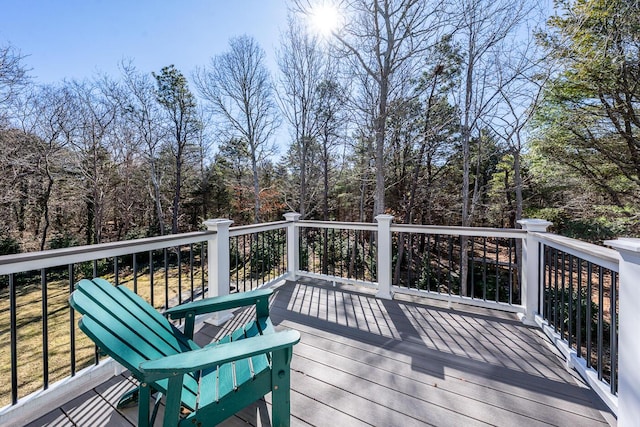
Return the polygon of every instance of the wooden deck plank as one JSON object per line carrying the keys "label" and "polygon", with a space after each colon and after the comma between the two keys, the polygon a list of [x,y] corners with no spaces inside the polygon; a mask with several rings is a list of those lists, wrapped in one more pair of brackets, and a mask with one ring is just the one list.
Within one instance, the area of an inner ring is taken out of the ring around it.
{"label": "wooden deck plank", "polygon": [[[518,330],[495,333],[490,328],[501,325],[495,321],[490,324],[483,322],[481,327],[470,329],[467,325],[474,322],[474,315],[436,308],[425,309],[414,305],[400,304],[396,302],[386,302],[364,295],[357,296],[374,302],[370,305],[378,306],[375,310],[376,314],[365,322],[352,319],[341,319],[330,314],[325,317],[309,316],[310,319],[316,318],[338,325],[350,327],[350,322],[354,329],[378,334],[386,337],[399,339],[413,333],[417,337],[424,338],[425,343],[434,349],[489,363],[500,364],[510,368],[526,366],[552,377],[556,376],[556,371],[548,367],[549,360],[545,358],[537,361],[527,352],[514,349],[513,342],[516,338],[520,341],[525,342],[518,331],[520,329],[528,329],[512,318],[508,325]],[[352,294],[339,290],[335,293],[335,305],[342,306],[345,298],[353,302]],[[417,320],[406,313],[418,310],[428,313],[429,318]],[[298,314],[305,315],[307,310],[303,307],[296,307],[295,303],[285,309]],[[499,341],[503,344],[498,346],[495,341]],[[373,329],[371,325],[379,325]],[[322,300],[316,303],[323,304]],[[362,324],[368,325],[365,329]],[[501,355],[498,359],[495,354]]]}
{"label": "wooden deck plank", "polygon": [[[583,425],[594,420],[577,411],[572,412],[560,411],[549,411],[550,407],[531,399],[526,399],[498,390],[488,390],[483,386],[447,376],[444,381],[414,370],[407,364],[399,361],[376,357],[374,361],[368,356],[362,357],[362,353],[348,354],[336,354],[326,350],[326,343],[319,340],[314,341],[309,335],[303,334],[302,341],[296,348],[296,356],[305,360],[297,362],[295,358],[293,363],[307,365],[318,370],[314,373],[320,377],[324,371],[328,371],[333,383],[338,376],[332,372],[338,367],[353,376],[364,379],[391,390],[396,390],[422,400],[424,406],[436,405],[447,410],[462,413],[473,413],[479,420],[496,425],[542,425],[561,425],[565,422],[575,425]],[[356,387],[357,381],[352,380],[353,390],[363,389],[372,395],[384,395],[386,399],[392,393],[383,390],[380,394],[368,386]],[[311,375],[311,369],[303,368],[306,375]],[[312,364],[312,360],[322,360],[321,364]],[[587,408],[579,405],[578,410]]]}
{"label": "wooden deck plank", "polygon": [[33,422],[26,425],[25,427],[73,427],[74,425],[64,412],[59,408],[55,409],[44,416]]}
{"label": "wooden deck plank", "polygon": [[[532,347],[530,351],[523,351],[514,347],[514,343],[506,342],[504,346],[498,347],[492,344],[493,348],[485,346],[483,353],[479,350],[482,346],[480,341],[473,341],[456,338],[451,329],[447,333],[449,342],[433,336],[425,336],[418,333],[413,325],[404,324],[402,337],[372,333],[371,337],[378,336],[407,341],[414,339],[435,350],[456,355],[475,360],[496,365],[501,365],[507,368],[519,370],[524,367],[527,372],[549,378],[560,380],[559,373],[564,369],[556,369],[561,365],[555,357],[541,356],[546,353],[536,349],[540,347],[539,336],[528,328],[519,325],[521,333],[527,334],[526,341],[537,341],[537,348]],[[358,331],[365,332],[360,329],[346,327],[342,328],[343,324],[313,317],[309,317],[290,309],[286,309],[283,317],[292,317],[301,322],[311,322],[315,319],[322,320],[327,324],[314,324],[315,327],[326,328],[332,331],[342,331],[341,333],[351,333],[358,336]],[[402,323],[396,318],[390,318],[388,322]],[[483,331],[477,331],[477,335],[483,335]],[[432,345],[433,341],[441,345]],[[491,333],[485,330],[484,335]],[[570,376],[563,375],[565,380]]]}
{"label": "wooden deck plank", "polygon": [[81,426],[91,426],[130,427],[134,425],[125,417],[112,406],[99,394],[95,390],[91,390],[62,406],[62,409],[67,415],[74,425]]}
{"label": "wooden deck plank", "polygon": [[[420,342],[391,340],[344,329],[335,325],[317,324],[309,323],[308,319],[303,319],[287,314],[289,320],[284,320],[282,325],[295,328],[325,337],[329,340],[336,339],[338,343],[335,351],[340,352],[345,342],[345,337],[350,334],[351,341],[347,344],[356,348],[360,351],[367,351],[371,353],[374,359],[378,357],[384,357],[395,360],[401,358],[418,371],[426,371],[443,378],[443,368],[456,369],[462,379],[476,376],[485,384],[488,378],[495,387],[501,387],[505,384],[512,384],[516,390],[524,384],[530,389],[562,396],[565,392],[570,400],[576,400],[590,403],[592,392],[576,385],[574,378],[558,365],[558,370],[564,372],[562,381],[542,377],[538,378],[530,374],[477,362],[464,358],[424,348]],[[325,344],[323,348],[328,349],[330,344]],[[559,385],[567,385],[564,389]],[[274,312],[274,316],[279,313]]]}
{"label": "wooden deck plank", "polygon": [[[601,411],[608,411],[592,390],[566,370],[559,354],[539,331],[522,325],[513,314],[440,302],[400,295],[392,301],[376,299],[372,290],[345,286],[335,287],[306,282],[281,285],[272,299],[271,317],[277,329],[292,328],[300,331],[302,340],[295,348],[292,361],[291,424],[295,426],[463,426],[485,425],[508,426],[607,426]],[[137,410],[133,408],[119,412],[113,409],[120,395],[135,384],[125,376],[119,376],[54,412],[29,426],[52,425],[124,425],[136,424]],[[270,426],[271,396],[267,395],[264,399],[246,408],[224,422],[224,427]],[[207,324],[201,325],[196,336],[197,343],[206,344],[252,319],[256,313],[250,309],[240,312],[222,328]]]}

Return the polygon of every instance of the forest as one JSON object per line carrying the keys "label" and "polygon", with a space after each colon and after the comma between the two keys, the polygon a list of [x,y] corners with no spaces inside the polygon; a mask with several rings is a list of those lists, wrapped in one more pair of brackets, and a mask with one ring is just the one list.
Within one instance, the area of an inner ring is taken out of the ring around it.
{"label": "forest", "polygon": [[313,0],[291,0],[288,22],[276,52],[277,70],[267,68],[265,51],[250,34],[230,38],[225,52],[213,52],[209,62],[194,70],[180,70],[171,64],[150,73],[137,68],[134,59],[121,62],[119,75],[97,74],[82,80],[65,80],[56,84],[38,85],[29,74],[28,56],[19,47],[0,41],[0,255],[200,230],[206,218],[230,218],[237,225],[282,220],[284,212],[297,211],[305,219],[372,222],[379,213],[393,214],[397,223],[505,227],[518,228],[517,220],[525,217],[552,220],[554,232],[594,242],[621,236],[640,236],[637,218],[640,211],[640,3],[623,0],[557,0],[550,11],[529,0],[347,0],[336,2],[341,22],[327,34],[308,24],[318,7]]}

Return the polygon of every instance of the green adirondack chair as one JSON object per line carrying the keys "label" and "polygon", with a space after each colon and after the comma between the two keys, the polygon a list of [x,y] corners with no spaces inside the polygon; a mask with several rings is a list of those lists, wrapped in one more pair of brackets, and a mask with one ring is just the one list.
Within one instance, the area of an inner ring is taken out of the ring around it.
{"label": "green adirondack chair", "polygon": [[[100,278],[79,281],[70,298],[71,307],[83,314],[78,326],[107,354],[127,368],[140,383],[138,402],[139,426],[153,426],[162,394],[166,396],[163,426],[208,426],[217,424],[272,391],[272,426],[290,426],[290,362],[294,346],[300,339],[299,332],[291,330],[276,333],[269,318],[269,297],[273,290],[260,290],[200,300],[169,309],[164,314],[173,319],[184,319],[184,333],[178,329],[143,299],[124,286],[114,286]],[[192,340],[196,315],[241,307],[250,305],[256,306],[256,319],[217,342],[201,348]],[[154,408],[151,412],[149,401],[153,393],[157,393]]]}

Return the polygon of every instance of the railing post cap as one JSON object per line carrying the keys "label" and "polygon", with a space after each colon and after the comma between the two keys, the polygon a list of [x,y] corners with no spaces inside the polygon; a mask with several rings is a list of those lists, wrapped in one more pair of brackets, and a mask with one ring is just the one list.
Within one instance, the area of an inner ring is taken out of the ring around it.
{"label": "railing post cap", "polygon": [[623,251],[633,253],[640,256],[640,238],[620,238],[613,240],[607,240],[603,243],[619,251]]}
{"label": "railing post cap", "polygon": [[394,217],[393,215],[385,214],[378,214],[374,219],[379,222],[387,221],[390,222],[394,219]]}
{"label": "railing post cap", "polygon": [[220,228],[229,227],[234,221],[224,218],[217,218],[215,219],[209,219],[203,222],[203,225],[205,225],[209,231],[216,231]]}
{"label": "railing post cap", "polygon": [[297,222],[301,218],[301,214],[294,212],[288,212],[283,215],[286,220],[288,221]]}
{"label": "railing post cap", "polygon": [[517,221],[521,226],[524,230],[534,232],[546,232],[549,226],[554,224],[552,222],[541,219],[522,219]]}

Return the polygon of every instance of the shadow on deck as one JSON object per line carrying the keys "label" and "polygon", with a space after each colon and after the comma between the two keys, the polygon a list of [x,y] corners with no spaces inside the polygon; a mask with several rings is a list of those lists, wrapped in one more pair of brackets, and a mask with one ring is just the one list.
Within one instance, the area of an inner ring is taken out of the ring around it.
{"label": "shadow on deck", "polygon": [[[332,287],[312,280],[280,285],[272,300],[271,317],[277,328],[291,328],[300,331],[303,339],[295,346],[292,364],[291,424],[295,426],[425,426],[521,425],[526,426],[604,426],[615,423],[615,418],[592,390],[573,372],[567,371],[560,356],[539,330],[523,326],[512,314],[490,310],[445,304],[416,297],[398,296],[392,301],[376,299],[371,290],[354,287]],[[136,408],[118,411],[113,407],[121,394],[133,386],[133,380],[122,375],[102,384],[30,425],[129,426],[136,424]],[[226,421],[223,426],[269,426],[270,395],[266,399],[240,412]],[[244,310],[222,329],[204,323],[195,338],[202,345],[253,318],[252,310]]]}

